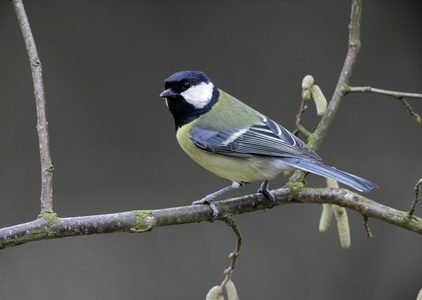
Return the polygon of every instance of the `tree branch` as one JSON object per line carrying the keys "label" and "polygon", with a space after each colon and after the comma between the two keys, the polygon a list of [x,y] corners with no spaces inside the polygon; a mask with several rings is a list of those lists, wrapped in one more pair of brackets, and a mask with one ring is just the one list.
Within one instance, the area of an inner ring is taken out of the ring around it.
{"label": "tree branch", "polygon": [[412,218],[413,215],[416,208],[416,206],[419,200],[419,189],[422,184],[422,177],[417,183],[415,186],[414,190],[415,192],[415,198],[412,203],[410,209],[408,213],[408,218]]}
{"label": "tree branch", "polygon": [[352,87],[350,86],[345,89],[346,94],[347,93],[373,93],[390,96],[397,98],[418,98],[422,99],[422,94],[415,93],[411,93],[395,91],[373,88],[369,86],[363,87]]}
{"label": "tree branch", "polygon": [[345,93],[372,93],[390,96],[395,98],[399,100],[406,108],[410,116],[414,119],[417,124],[421,124],[421,117],[413,111],[412,107],[410,105],[404,98],[418,98],[422,99],[422,94],[413,93],[409,93],[394,91],[380,89],[374,88],[367,86],[369,87],[346,87],[345,89]]}
{"label": "tree branch", "polygon": [[23,36],[28,54],[32,74],[37,114],[37,128],[39,144],[41,167],[41,213],[52,212],[53,208],[52,182],[53,178],[53,168],[50,151],[49,142],[48,126],[44,88],[41,63],[37,51],[35,42],[24,7],[22,0],[12,0],[12,1]]}
{"label": "tree branch", "polygon": [[[194,205],[190,206],[152,210],[140,210],[118,213],[80,217],[58,218],[55,214],[49,213],[34,221],[22,224],[0,229],[0,249],[23,244],[32,241],[73,236],[123,232],[146,232],[158,227],[210,221],[214,218],[208,205]],[[299,203],[325,203],[336,204],[357,211],[366,218],[371,217],[417,233],[422,234],[422,218],[413,216],[409,219],[408,212],[403,212],[375,202],[358,194],[345,189],[308,189],[292,192],[288,187],[272,191],[276,199],[275,206]],[[219,219],[224,220],[226,214],[237,215],[270,208],[271,202],[261,194],[253,194],[215,202],[221,214]]]}

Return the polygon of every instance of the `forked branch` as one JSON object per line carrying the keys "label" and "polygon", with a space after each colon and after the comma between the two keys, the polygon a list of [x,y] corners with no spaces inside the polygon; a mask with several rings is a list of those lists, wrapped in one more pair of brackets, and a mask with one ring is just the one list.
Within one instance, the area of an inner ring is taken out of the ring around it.
{"label": "forked branch", "polygon": [[422,94],[414,93],[409,93],[396,91],[386,90],[374,88],[368,86],[366,87],[347,87],[344,89],[345,93],[371,93],[389,96],[393,97],[397,99],[404,105],[408,112],[410,116],[414,119],[417,124],[421,124],[421,117],[416,113],[415,113],[410,105],[404,98],[412,98],[416,99],[417,98],[422,99]]}

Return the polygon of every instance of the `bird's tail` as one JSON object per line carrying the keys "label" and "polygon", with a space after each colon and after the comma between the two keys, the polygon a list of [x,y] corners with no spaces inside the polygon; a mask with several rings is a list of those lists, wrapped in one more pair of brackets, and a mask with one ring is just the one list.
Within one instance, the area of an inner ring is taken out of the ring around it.
{"label": "bird's tail", "polygon": [[373,189],[378,189],[379,187],[375,184],[367,180],[352,174],[333,168],[318,162],[311,161],[311,160],[292,158],[287,158],[283,158],[283,162],[297,169],[299,169],[316,174],[321,176],[330,178],[340,182],[349,186],[361,192],[367,192]]}

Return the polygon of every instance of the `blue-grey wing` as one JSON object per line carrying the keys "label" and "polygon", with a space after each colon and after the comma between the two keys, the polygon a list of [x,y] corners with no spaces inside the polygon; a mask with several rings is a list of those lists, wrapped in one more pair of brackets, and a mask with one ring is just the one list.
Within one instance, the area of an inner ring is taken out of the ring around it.
{"label": "blue-grey wing", "polygon": [[251,127],[230,129],[225,131],[215,131],[194,127],[191,131],[191,137],[194,144],[198,147],[205,151],[235,157],[249,157],[253,155],[259,155],[279,157],[284,157],[303,158],[317,161],[321,161],[320,157],[306,146],[306,144],[283,127],[277,123],[264,116],[261,124],[250,126]]}

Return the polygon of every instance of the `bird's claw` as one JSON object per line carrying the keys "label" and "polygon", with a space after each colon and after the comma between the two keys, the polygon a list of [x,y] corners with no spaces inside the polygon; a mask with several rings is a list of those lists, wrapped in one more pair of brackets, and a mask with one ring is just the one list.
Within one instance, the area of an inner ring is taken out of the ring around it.
{"label": "bird's claw", "polygon": [[212,212],[213,218],[210,222],[212,223],[213,222],[217,219],[219,212],[216,206],[214,201],[212,200],[207,199],[207,197],[204,198],[193,202],[192,205],[200,205],[208,203],[210,208]]}
{"label": "bird's claw", "polygon": [[271,192],[269,189],[269,183],[267,180],[262,183],[260,188],[259,188],[258,192],[261,193],[271,201],[271,207],[269,208],[273,208],[275,204],[275,197]]}

